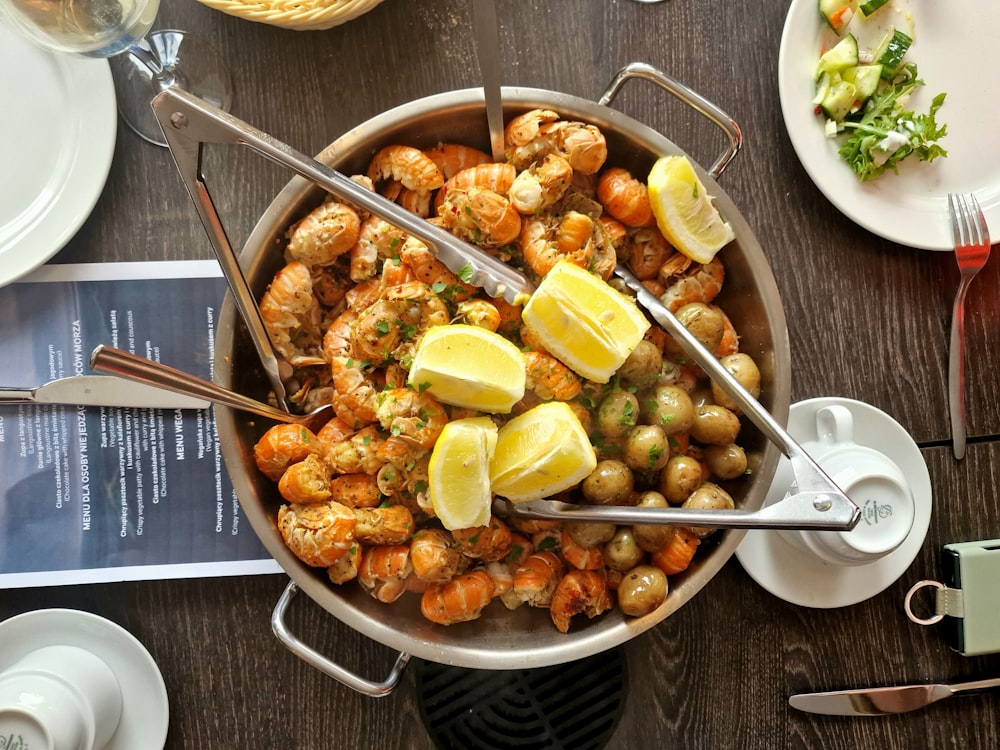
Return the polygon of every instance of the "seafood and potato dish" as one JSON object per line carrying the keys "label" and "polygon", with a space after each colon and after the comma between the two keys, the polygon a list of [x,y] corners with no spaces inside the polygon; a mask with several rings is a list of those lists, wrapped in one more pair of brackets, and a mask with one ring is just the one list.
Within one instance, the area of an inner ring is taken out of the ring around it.
{"label": "seafood and potato dish", "polygon": [[[253,449],[258,469],[275,482],[284,502],[278,512],[278,530],[291,551],[305,564],[325,571],[332,585],[359,585],[381,603],[418,596],[424,617],[443,626],[474,619],[487,608],[545,607],[558,630],[568,632],[573,616],[595,617],[616,606],[626,615],[641,616],[661,606],[669,591],[669,577],[685,570],[713,529],[485,519],[483,524],[456,529],[443,522],[430,464],[446,425],[486,418],[500,429],[544,404],[558,402],[578,422],[592,455],[592,468],[573,485],[548,492],[540,481],[538,495],[581,503],[708,508],[734,507],[730,490],[748,472],[737,407],[695,367],[662,329],[651,323],[607,380],[581,375],[543,344],[518,307],[489,296],[443,266],[423,243],[375,217],[330,197],[288,229],[285,260],[260,302],[270,338],[288,366],[286,384],[292,405],[303,412],[332,402],[336,416],[317,430],[279,424],[265,432]],[[538,283],[567,262],[586,271],[617,295],[611,273],[618,262],[628,267],[755,396],[760,390],[760,372],[753,358],[740,350],[740,335],[716,300],[726,278],[721,256],[698,264],[666,240],[656,221],[643,178],[609,162],[605,137],[596,126],[565,120],[549,110],[533,110],[511,120],[505,132],[507,162],[498,164],[478,149],[450,141],[424,151],[401,143],[378,150],[359,182],[524,271]],[[523,357],[524,394],[506,411],[450,403],[410,375],[425,332],[443,326],[481,328],[514,344]]]}

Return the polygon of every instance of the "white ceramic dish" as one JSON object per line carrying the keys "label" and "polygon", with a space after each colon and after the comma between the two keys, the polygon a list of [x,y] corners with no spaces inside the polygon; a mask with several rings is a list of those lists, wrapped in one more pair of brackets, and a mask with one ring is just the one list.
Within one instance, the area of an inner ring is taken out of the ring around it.
{"label": "white ceramic dish", "polygon": [[145,648],[136,638],[116,624],[94,614],[70,609],[48,609],[24,613],[0,623],[0,672],[6,669],[29,653],[45,646],[68,645],[86,649],[103,660],[116,675],[123,697],[122,713],[118,728],[104,750],[161,750],[165,745],[169,720],[169,708],[165,684],[156,663]]}
{"label": "white ceramic dish", "polygon": [[836,152],[841,139],[828,139],[823,132],[823,118],[814,114],[811,102],[815,92],[813,72],[824,41],[830,33],[817,10],[816,0],[792,0],[785,22],[779,53],[778,81],[781,106],[790,140],[807,173],[824,195],[847,217],[879,236],[909,247],[946,251],[954,248],[947,211],[948,192],[975,192],[994,231],[1000,234],[1000,140],[993,131],[1000,116],[1000,100],[992,73],[1000,68],[1000,48],[995,39],[1000,30],[1000,4],[994,0],[951,0],[947,3],[893,0],[877,13],[894,13],[900,24],[912,21],[914,40],[906,59],[915,62],[925,85],[914,94],[908,108],[925,113],[934,95],[947,92],[945,103],[937,115],[938,122],[947,124],[947,135],[940,142],[949,155],[926,164],[912,157],[901,163],[898,176],[890,172],[862,184]]}
{"label": "white ceramic dish", "polygon": [[0,285],[11,282],[48,260],[71,239],[90,214],[102,191],[110,169],[116,140],[117,117],[113,84],[108,61],[56,54],[39,49],[10,29],[0,15],[0,90],[5,100],[0,125]]}
{"label": "white ceramic dish", "polygon": [[[853,400],[830,397],[813,399],[793,404],[790,409],[788,432],[801,444],[817,441],[815,414],[822,407],[838,404],[849,409],[854,419],[855,443],[882,451],[899,467],[909,483],[914,502],[914,517],[910,533],[900,546],[888,555],[868,564],[849,566],[831,564],[790,544],[774,530],[749,530],[735,553],[742,566],[757,583],[776,596],[793,604],[816,608],[834,608],[852,605],[877,595],[899,578],[914,560],[925,538],[930,518],[932,497],[929,473],[919,449],[907,432],[890,416],[872,406]],[[793,479],[789,462],[782,457],[764,503],[765,507],[783,499]]]}

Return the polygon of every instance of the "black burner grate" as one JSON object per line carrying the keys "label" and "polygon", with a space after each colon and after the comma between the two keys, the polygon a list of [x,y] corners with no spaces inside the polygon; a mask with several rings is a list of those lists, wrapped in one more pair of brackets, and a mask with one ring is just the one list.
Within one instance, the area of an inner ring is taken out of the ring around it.
{"label": "black burner grate", "polygon": [[416,680],[421,712],[429,734],[441,750],[598,750],[604,747],[615,731],[624,707],[627,681],[625,656],[621,649],[614,649],[578,661],[544,668],[500,671],[465,669],[417,660]]}

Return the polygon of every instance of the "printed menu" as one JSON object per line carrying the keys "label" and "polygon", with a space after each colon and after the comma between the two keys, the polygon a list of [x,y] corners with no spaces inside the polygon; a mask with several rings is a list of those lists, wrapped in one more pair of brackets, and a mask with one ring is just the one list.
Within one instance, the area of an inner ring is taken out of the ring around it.
{"label": "printed menu", "polygon": [[[224,468],[213,411],[30,404],[0,404],[0,588],[163,578],[201,577],[280,572],[280,568],[263,547],[244,516]],[[128,263],[46,265],[0,291],[0,385],[29,389],[54,379],[95,373],[89,367],[90,352],[99,344],[114,346],[210,380],[212,373],[215,323],[226,286],[216,261]]]}

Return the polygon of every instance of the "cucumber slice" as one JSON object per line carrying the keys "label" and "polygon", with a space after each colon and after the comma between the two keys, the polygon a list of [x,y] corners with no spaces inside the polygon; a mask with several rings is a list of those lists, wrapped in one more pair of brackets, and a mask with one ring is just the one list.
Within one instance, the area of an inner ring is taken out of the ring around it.
{"label": "cucumber slice", "polygon": [[832,120],[839,122],[858,109],[858,100],[857,89],[853,83],[841,79],[830,85],[820,106],[825,115]]}
{"label": "cucumber slice", "polygon": [[817,80],[824,73],[836,73],[859,64],[857,41],[853,34],[848,34],[819,58],[815,74]]}
{"label": "cucumber slice", "polygon": [[819,11],[830,28],[839,34],[841,33],[853,17],[858,0],[818,0],[818,5]]}
{"label": "cucumber slice", "polygon": [[859,7],[860,12],[867,18],[880,8],[887,4],[888,0],[868,0],[862,3]]}
{"label": "cucumber slice", "polygon": [[841,74],[842,79],[851,83],[855,86],[858,99],[863,103],[876,91],[880,81],[883,67],[877,63],[872,65],[861,65],[845,69]]}
{"label": "cucumber slice", "polygon": [[[812,102],[815,105],[820,105],[826,97],[830,86],[835,81],[834,77],[829,73],[822,74],[817,82],[816,89],[816,93]],[[839,81],[839,76],[835,79]]]}
{"label": "cucumber slice", "polygon": [[894,75],[912,43],[912,38],[905,33],[891,27],[889,32],[873,54],[873,61],[882,66],[882,78],[889,79]]}

